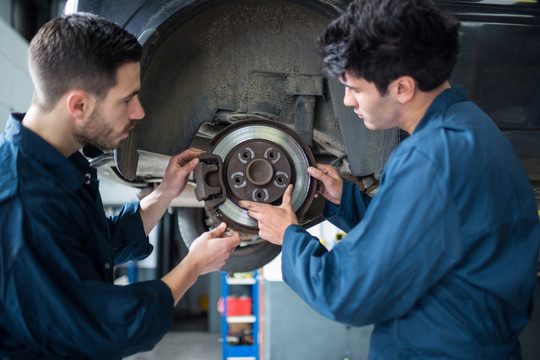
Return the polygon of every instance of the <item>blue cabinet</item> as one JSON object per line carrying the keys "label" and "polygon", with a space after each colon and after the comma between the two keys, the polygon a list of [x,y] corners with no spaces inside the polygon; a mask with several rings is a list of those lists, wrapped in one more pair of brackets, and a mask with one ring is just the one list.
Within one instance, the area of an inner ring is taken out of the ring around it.
{"label": "blue cabinet", "polygon": [[222,347],[222,356],[223,360],[259,360],[259,311],[258,307],[259,299],[259,286],[257,277],[258,275],[257,271],[246,273],[238,273],[232,274],[222,273],[222,310],[221,325]]}

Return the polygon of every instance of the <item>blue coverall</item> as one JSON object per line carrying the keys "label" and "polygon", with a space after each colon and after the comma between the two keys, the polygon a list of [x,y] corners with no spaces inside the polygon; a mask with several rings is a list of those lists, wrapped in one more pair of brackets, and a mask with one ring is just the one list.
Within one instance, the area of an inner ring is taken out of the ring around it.
{"label": "blue coverall", "polygon": [[398,146],[388,161],[381,178],[378,193],[371,199],[350,182],[345,182],[340,206],[326,202],[324,216],[348,234],[329,252],[318,241],[299,226],[290,225],[285,232],[282,254],[283,280],[318,312],[329,318],[352,325],[374,324],[368,359],[517,359],[521,357],[518,336],[532,315],[535,300],[540,228],[536,203],[529,178],[511,145],[489,117],[470,101],[462,87],[447,89],[436,98],[412,134]]}
{"label": "blue coverall", "polygon": [[145,234],[137,203],[125,205],[117,217],[106,218],[99,192],[96,170],[90,167],[83,155],[77,152],[67,159],[41,138],[21,124],[23,114],[12,114],[0,139],[0,266],[0,357],[7,356],[13,359],[116,359],[138,352],[152,349],[170,328],[174,311],[171,291],[162,281],[156,280],[121,286],[113,285],[113,267],[129,260],[141,259],[149,255],[152,249]]}

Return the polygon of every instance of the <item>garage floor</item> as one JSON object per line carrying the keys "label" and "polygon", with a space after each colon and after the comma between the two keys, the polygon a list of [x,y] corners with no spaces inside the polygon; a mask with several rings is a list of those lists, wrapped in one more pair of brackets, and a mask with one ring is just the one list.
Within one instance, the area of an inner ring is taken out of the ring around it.
{"label": "garage floor", "polygon": [[[208,332],[208,320],[206,316],[189,316],[174,319],[171,329],[152,351],[131,356],[123,360],[222,360],[220,334]],[[304,352],[313,353],[313,347],[306,349],[305,344],[295,346],[290,332],[300,332],[305,337],[317,338],[308,332],[314,329],[324,333],[319,327],[325,327],[329,329],[339,330],[339,325],[328,326],[327,319],[320,323],[308,315],[302,322],[296,321],[292,324],[287,324],[286,318],[294,316],[289,311],[293,311],[300,316],[306,315],[301,309],[309,307],[298,298],[290,298],[286,296],[287,291],[292,291],[285,284],[277,282],[268,282],[267,292],[277,298],[287,299],[289,305],[286,309],[282,307],[272,308],[271,302],[267,303],[268,310],[273,311],[272,321],[266,324],[278,334],[284,332],[284,336],[276,336],[266,344],[276,357],[286,359],[278,354],[285,348],[289,352],[300,353]],[[540,359],[540,341],[540,296],[538,296],[534,314],[532,320],[525,329],[520,338],[524,360],[535,360]],[[366,358],[369,339],[369,334],[360,328],[354,329],[356,341],[353,345],[353,359],[362,359]],[[333,331],[337,339],[343,336],[342,332]],[[310,358],[305,356],[294,356],[295,359],[304,358]],[[306,319],[311,321],[306,329]],[[366,343],[359,347],[362,341]],[[334,341],[336,346],[339,341]],[[324,348],[329,348],[327,343]],[[538,285],[540,289],[540,277]],[[316,349],[319,353],[322,349]]]}
{"label": "garage floor", "polygon": [[220,337],[220,333],[212,333],[208,332],[207,316],[192,316],[190,317],[175,317],[170,330],[152,351],[138,354],[126,358],[123,360],[222,360],[222,355]]}
{"label": "garage floor", "polygon": [[205,332],[187,331],[169,331],[165,336],[152,351],[144,353],[137,354],[124,359],[127,360],[221,360],[221,345],[219,341],[219,334]]}

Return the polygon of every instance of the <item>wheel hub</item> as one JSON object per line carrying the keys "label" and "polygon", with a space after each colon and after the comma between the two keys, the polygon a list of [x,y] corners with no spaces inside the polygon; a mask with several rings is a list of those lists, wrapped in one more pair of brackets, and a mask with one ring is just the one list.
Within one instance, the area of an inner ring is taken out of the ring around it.
{"label": "wheel hub", "polygon": [[247,140],[231,150],[225,159],[224,165],[227,170],[226,184],[230,190],[229,195],[232,201],[236,203],[240,200],[248,200],[267,203],[272,203],[281,198],[287,186],[290,182],[291,172],[291,168],[285,152],[280,146],[267,141],[259,140]]}
{"label": "wheel hub", "polygon": [[257,222],[247,215],[247,211],[238,205],[240,200],[246,200],[276,205],[281,204],[281,199],[288,185],[293,183],[292,206],[298,217],[302,216],[310,205],[315,189],[315,181],[307,173],[307,166],[314,166],[314,159],[310,150],[294,131],[282,124],[266,120],[246,120],[237,122],[229,126],[216,136],[212,142],[215,146],[211,154],[202,154],[201,162],[195,170],[195,179],[197,183],[196,195],[199,200],[205,200],[205,208],[226,222],[230,227],[244,231],[257,232]]}

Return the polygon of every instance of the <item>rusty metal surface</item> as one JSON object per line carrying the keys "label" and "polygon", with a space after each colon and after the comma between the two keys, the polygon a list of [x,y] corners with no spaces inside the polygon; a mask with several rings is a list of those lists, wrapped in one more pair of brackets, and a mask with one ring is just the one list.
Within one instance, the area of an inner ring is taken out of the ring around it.
{"label": "rusty metal surface", "polygon": [[[198,199],[205,201],[205,209],[214,215],[227,222],[231,227],[242,231],[255,232],[257,228],[256,221],[249,217],[246,210],[239,206],[239,200],[247,200],[277,205],[281,203],[282,197],[288,185],[293,183],[292,206],[298,216],[302,217],[311,203],[316,187],[316,181],[307,174],[307,167],[315,164],[314,158],[309,148],[293,130],[279,123],[265,120],[244,120],[229,126],[216,136],[213,142],[215,146],[211,154],[204,154],[195,170]],[[218,159],[223,161],[219,166]]]}
{"label": "rusty metal surface", "polygon": [[[383,133],[371,132],[360,124],[352,111],[342,104],[343,89],[338,80],[326,76],[316,45],[317,37],[330,21],[341,13],[349,1],[335,0],[152,0],[127,4],[113,2],[80,0],[79,9],[104,15],[119,23],[138,38],[144,49],[141,72],[142,89],[139,95],[146,112],[145,118],[139,121],[128,141],[141,155],[137,163],[134,150],[118,152],[117,156],[118,172],[138,186],[148,178],[160,178],[162,171],[144,172],[139,168],[147,162],[143,157],[147,154],[175,155],[190,146],[202,123],[219,123],[222,114],[258,116],[287,124],[294,128],[308,145],[318,162],[324,163],[348,153],[362,154],[346,160],[347,166],[355,176],[381,172],[388,155],[398,142],[394,132],[388,136]],[[355,128],[351,134],[350,124]]]}
{"label": "rusty metal surface", "polygon": [[281,198],[286,188],[291,182],[294,175],[291,170],[291,161],[287,154],[280,146],[275,143],[256,139],[245,141],[231,150],[225,160],[227,171],[226,177],[229,191],[229,195],[233,202],[236,203],[241,200],[247,200],[265,203],[272,203]]}
{"label": "rusty metal surface", "polygon": [[[170,10],[168,17],[163,15],[163,6],[150,18],[141,15],[156,2],[148,2],[127,26],[144,39],[145,53],[142,69],[142,86],[140,97],[146,111],[146,118],[139,122],[135,131],[138,136],[138,149],[161,154],[173,155],[188,147],[202,123],[215,122],[220,113],[243,114],[254,114],[292,126],[309,146],[317,159],[330,155],[341,156],[348,149],[362,155],[351,160],[351,169],[356,174],[363,175],[381,171],[387,156],[397,142],[387,141],[383,134],[368,131],[361,125],[351,134],[341,130],[340,121],[348,123],[358,122],[353,113],[342,104],[342,90],[338,81],[327,77],[316,48],[316,41],[321,31],[344,7],[346,2],[336,1],[233,0],[229,1],[193,1],[183,8],[176,2],[168,2],[166,6]],[[135,22],[140,20],[148,23],[135,31]],[[159,15],[162,22],[154,23]]]}

